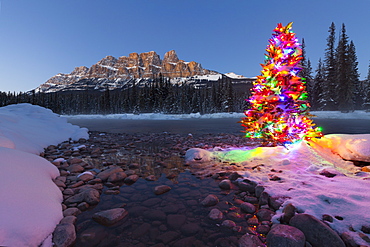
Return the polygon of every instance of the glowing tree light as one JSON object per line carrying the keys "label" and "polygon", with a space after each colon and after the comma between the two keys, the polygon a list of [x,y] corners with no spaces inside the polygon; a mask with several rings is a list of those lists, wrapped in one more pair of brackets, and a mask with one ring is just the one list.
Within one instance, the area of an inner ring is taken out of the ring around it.
{"label": "glowing tree light", "polygon": [[304,139],[307,140],[322,136],[319,128],[315,128],[314,124],[310,118],[312,116],[309,112],[310,105],[307,101],[307,94],[304,79],[298,75],[301,69],[299,65],[302,58],[302,51],[295,35],[291,30],[292,22],[285,26],[280,23],[276,27],[267,47],[265,57],[265,64],[261,64],[262,68],[261,74],[253,84],[252,95],[248,100],[250,104],[250,108],[245,112],[245,116],[241,121],[246,137],[253,138],[260,138],[272,145],[282,145],[291,144]]}

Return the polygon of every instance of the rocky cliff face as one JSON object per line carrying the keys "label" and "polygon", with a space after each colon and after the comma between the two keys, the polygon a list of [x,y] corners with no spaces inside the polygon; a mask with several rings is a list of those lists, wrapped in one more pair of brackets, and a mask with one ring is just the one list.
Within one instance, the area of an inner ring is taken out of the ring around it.
{"label": "rocky cliff face", "polygon": [[139,54],[137,53],[131,53],[128,57],[124,56],[117,58],[110,56],[105,57],[97,63],[88,68],[84,66],[77,67],[69,74],[58,74],[50,79],[39,87],[37,91],[46,91],[49,87],[57,85],[69,85],[83,79],[97,79],[101,78],[111,80],[125,80],[143,78],[153,78],[157,77],[161,74],[165,77],[171,78],[182,77],[189,77],[201,75],[219,74],[216,72],[208,70],[202,68],[201,64],[193,61],[187,62],[179,59],[175,51],[173,50],[165,53],[163,60],[161,60],[159,55],[153,51]]}

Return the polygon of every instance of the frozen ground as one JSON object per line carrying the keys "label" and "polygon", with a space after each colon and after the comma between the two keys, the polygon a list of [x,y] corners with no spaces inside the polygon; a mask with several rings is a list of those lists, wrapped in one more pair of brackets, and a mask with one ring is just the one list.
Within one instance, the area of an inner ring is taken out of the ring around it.
{"label": "frozen ground", "polygon": [[62,210],[61,203],[63,199],[60,191],[52,180],[59,175],[58,169],[48,161],[38,156],[47,146],[60,143],[70,138],[76,140],[80,138],[88,138],[87,130],[71,125],[64,119],[44,108],[27,104],[19,104],[0,108],[0,224],[0,246],[38,246],[43,242],[45,246],[51,246],[51,234],[62,217]]}

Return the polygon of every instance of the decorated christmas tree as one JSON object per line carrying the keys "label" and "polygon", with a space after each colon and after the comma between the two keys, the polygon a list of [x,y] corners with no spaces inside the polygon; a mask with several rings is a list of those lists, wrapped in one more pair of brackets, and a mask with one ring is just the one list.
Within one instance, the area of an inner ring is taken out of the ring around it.
{"label": "decorated christmas tree", "polygon": [[295,35],[291,30],[292,22],[285,26],[280,23],[275,29],[267,47],[265,57],[265,63],[261,65],[263,68],[260,75],[254,83],[251,96],[248,100],[250,104],[249,110],[245,111],[245,116],[241,121],[246,137],[253,138],[260,138],[272,146],[291,144],[304,139],[308,140],[322,136],[319,128],[315,127],[311,119],[312,115],[309,112],[310,105],[307,101],[307,95],[304,78],[299,77],[299,73],[301,69],[300,62],[302,59],[302,50]]}

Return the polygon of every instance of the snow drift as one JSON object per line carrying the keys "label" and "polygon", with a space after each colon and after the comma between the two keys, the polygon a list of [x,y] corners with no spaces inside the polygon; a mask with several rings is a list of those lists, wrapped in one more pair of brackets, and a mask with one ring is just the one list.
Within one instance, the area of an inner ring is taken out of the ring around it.
{"label": "snow drift", "polygon": [[63,200],[61,192],[52,180],[60,175],[58,169],[48,161],[38,156],[47,146],[59,143],[69,139],[77,140],[81,138],[88,138],[87,130],[72,125],[49,110],[41,107],[28,104],[18,104],[0,108],[0,215],[0,246],[38,246],[42,243],[46,246],[52,246],[51,235],[55,227],[63,216],[61,204]]}

